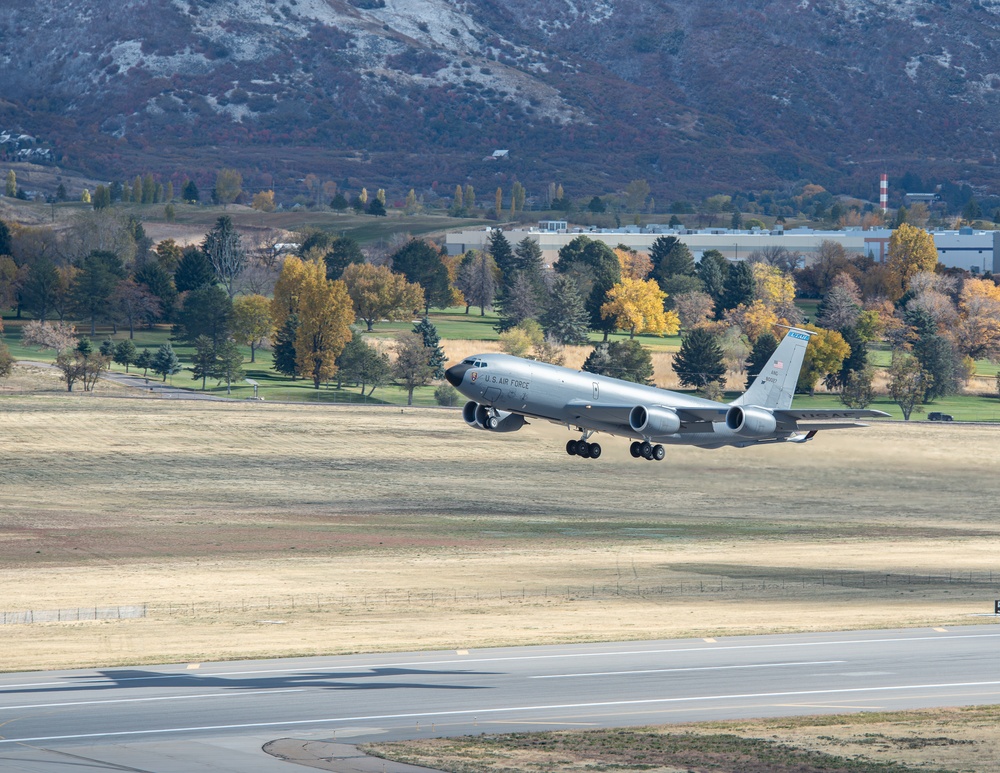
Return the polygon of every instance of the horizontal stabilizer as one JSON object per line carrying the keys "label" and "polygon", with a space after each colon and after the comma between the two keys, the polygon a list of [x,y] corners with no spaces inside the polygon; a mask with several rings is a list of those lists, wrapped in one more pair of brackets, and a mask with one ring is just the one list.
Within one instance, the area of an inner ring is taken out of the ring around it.
{"label": "horizontal stabilizer", "polygon": [[860,422],[832,422],[810,423],[803,423],[801,422],[796,424],[796,430],[804,432],[813,432],[823,430],[856,428],[869,426]]}
{"label": "horizontal stabilizer", "polygon": [[823,409],[809,410],[805,409],[799,410],[783,409],[774,411],[775,417],[781,422],[793,421],[797,422],[808,421],[841,420],[854,420],[870,418],[889,418],[890,414],[882,411],[869,409]]}

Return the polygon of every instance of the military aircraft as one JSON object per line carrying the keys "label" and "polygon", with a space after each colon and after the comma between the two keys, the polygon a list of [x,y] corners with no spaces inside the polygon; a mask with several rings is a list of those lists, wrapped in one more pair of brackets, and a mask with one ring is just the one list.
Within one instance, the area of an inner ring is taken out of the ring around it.
{"label": "military aircraft", "polygon": [[472,428],[495,432],[519,431],[528,418],[542,419],[581,431],[581,438],[567,441],[566,453],[595,460],[601,456],[601,445],[589,439],[597,432],[634,439],[629,449],[632,457],[659,461],[665,457],[664,444],[692,445],[703,448],[740,447],[779,442],[808,442],[819,430],[862,427],[858,419],[889,416],[882,411],[841,409],[793,410],[790,404],[812,331],[790,328],[766,365],[745,393],[729,404],[504,354],[481,354],[466,359],[446,370],[446,379],[471,401],[463,407],[463,419]]}

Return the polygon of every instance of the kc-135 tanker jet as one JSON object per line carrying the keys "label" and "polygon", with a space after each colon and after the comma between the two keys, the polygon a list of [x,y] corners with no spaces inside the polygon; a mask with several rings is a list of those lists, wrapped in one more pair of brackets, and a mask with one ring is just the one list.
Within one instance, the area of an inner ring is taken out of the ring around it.
{"label": "kc-135 tanker jet", "polygon": [[594,459],[601,455],[601,446],[589,439],[597,432],[632,438],[631,456],[651,460],[663,460],[665,453],[664,444],[692,445],[704,448],[739,447],[778,442],[807,442],[820,430],[866,426],[857,419],[889,416],[882,411],[837,409],[791,410],[794,390],[812,332],[791,327],[766,365],[745,393],[729,404],[493,352],[471,357],[446,370],[446,379],[471,401],[463,407],[463,418],[470,427],[497,433],[520,430],[527,418],[543,419],[581,431],[581,439],[567,441],[567,454]]}

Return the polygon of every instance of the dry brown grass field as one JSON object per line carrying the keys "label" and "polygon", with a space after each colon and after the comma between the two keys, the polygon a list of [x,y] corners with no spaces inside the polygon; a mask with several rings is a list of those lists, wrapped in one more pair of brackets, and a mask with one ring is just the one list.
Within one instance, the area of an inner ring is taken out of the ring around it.
{"label": "dry brown grass field", "polygon": [[972,623],[1000,597],[1000,490],[996,476],[996,427],[881,424],[862,430],[826,433],[810,443],[739,450],[670,449],[663,464],[632,460],[623,439],[609,439],[598,462],[568,457],[562,448],[569,432],[538,422],[518,433],[498,436],[468,429],[455,410],[123,399],[128,390],[109,389],[97,396],[61,393],[49,374],[21,372],[0,391],[0,607],[8,612],[148,604],[144,619],[0,626],[0,667],[5,670],[422,648],[469,648],[489,645]]}

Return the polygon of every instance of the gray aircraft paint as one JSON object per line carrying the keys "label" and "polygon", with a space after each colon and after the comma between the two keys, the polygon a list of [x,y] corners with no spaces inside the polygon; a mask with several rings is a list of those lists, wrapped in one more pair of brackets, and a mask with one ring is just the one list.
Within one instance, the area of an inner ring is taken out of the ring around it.
{"label": "gray aircraft paint", "polygon": [[500,432],[520,429],[524,417],[543,419],[572,428],[664,444],[684,444],[710,448],[725,446],[743,447],[768,442],[805,442],[819,430],[862,426],[855,419],[889,416],[881,411],[864,410],[791,411],[792,398],[811,332],[794,328],[790,330],[747,392],[729,404],[503,354],[481,354],[467,359],[447,370],[447,380],[471,401],[462,412],[468,424],[480,428],[492,428]]}

